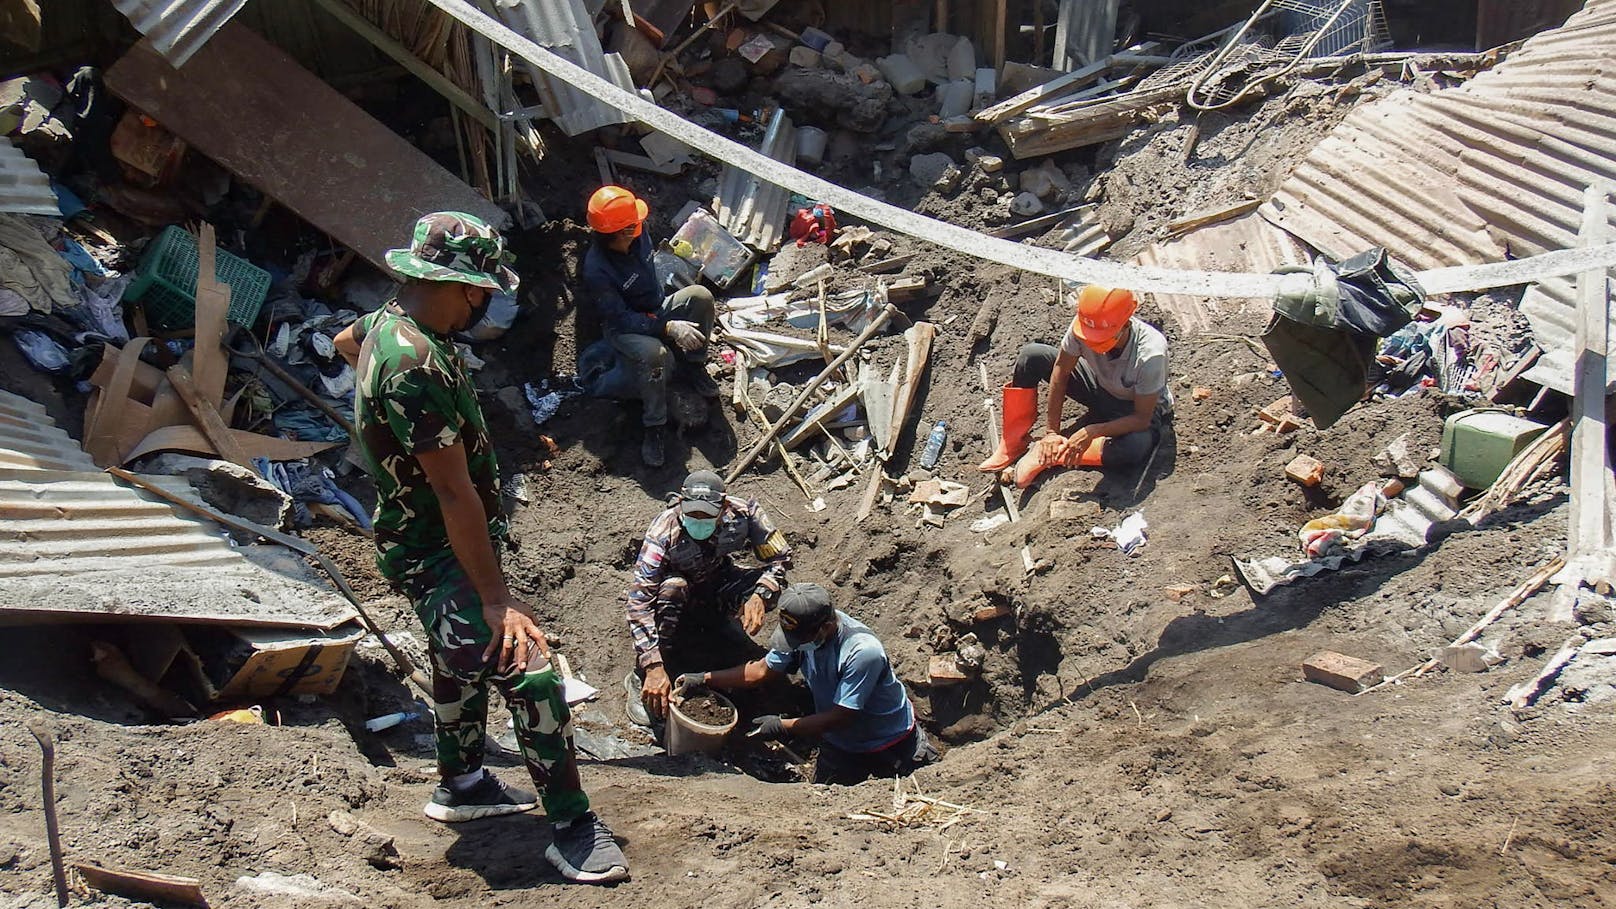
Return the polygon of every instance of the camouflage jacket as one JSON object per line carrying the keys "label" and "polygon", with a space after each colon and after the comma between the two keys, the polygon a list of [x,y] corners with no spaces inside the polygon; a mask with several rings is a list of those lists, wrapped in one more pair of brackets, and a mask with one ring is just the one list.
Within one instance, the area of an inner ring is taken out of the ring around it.
{"label": "camouflage jacket", "polygon": [[640,667],[662,662],[656,620],[656,602],[661,582],[675,575],[697,588],[716,577],[727,562],[748,549],[766,568],[760,583],[777,593],[782,590],[792,561],[790,546],[757,501],[728,496],[716,533],[706,541],[696,541],[686,533],[679,520],[680,508],[676,505],[663,511],[650,525],[642,545],[627,598],[627,618]]}
{"label": "camouflage jacket", "polygon": [[392,302],[358,321],[355,332],[362,344],[356,382],[355,422],[361,446],[376,485],[378,499],[374,520],[378,568],[385,578],[407,586],[437,578],[457,567],[439,502],[416,456],[463,442],[470,476],[488,515],[490,539],[503,540],[508,526],[500,508],[496,457],[476,395],[461,358],[449,340],[421,326]]}

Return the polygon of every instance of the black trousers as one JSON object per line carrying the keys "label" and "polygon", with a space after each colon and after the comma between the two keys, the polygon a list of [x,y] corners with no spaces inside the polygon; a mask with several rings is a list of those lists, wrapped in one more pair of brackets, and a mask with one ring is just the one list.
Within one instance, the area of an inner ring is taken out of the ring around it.
{"label": "black trousers", "polygon": [[837,747],[825,741],[821,744],[815,763],[813,782],[853,785],[871,778],[890,778],[910,775],[917,769],[936,760],[939,755],[917,723],[905,737],[883,749],[872,752],[852,752]]}
{"label": "black trousers", "polygon": [[[1069,377],[1066,388],[1066,398],[1086,406],[1087,411],[1077,425],[1083,426],[1106,422],[1130,415],[1134,412],[1134,402],[1117,398],[1100,387],[1092,371],[1084,361],[1079,360]],[[1103,451],[1103,467],[1114,467],[1138,464],[1145,460],[1160,437],[1164,408],[1158,407],[1147,429],[1110,438]],[[1019,388],[1036,388],[1051,377],[1059,352],[1055,346],[1039,343],[1030,343],[1023,346],[1016,361],[1011,384]]]}

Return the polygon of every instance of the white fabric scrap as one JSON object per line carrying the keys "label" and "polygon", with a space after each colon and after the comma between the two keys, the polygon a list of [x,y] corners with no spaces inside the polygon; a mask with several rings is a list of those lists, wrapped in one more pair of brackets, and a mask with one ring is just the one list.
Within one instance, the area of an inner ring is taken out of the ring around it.
{"label": "white fabric scrap", "polygon": [[1096,539],[1111,539],[1125,555],[1133,556],[1143,549],[1148,540],[1147,530],[1148,524],[1142,511],[1128,515],[1116,528],[1095,527],[1091,529],[1091,536]]}

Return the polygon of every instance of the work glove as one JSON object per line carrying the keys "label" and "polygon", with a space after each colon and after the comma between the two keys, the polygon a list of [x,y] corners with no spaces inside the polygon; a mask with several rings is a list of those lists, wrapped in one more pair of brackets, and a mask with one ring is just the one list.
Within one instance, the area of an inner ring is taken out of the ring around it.
{"label": "work glove", "polygon": [[782,717],[778,715],[768,715],[758,717],[753,720],[753,729],[747,733],[747,737],[766,741],[776,741],[786,738],[789,734],[784,726]]}
{"label": "work glove", "polygon": [[674,686],[675,692],[681,695],[702,690],[707,687],[704,678],[705,673],[700,672],[682,673],[677,679]]}
{"label": "work glove", "polygon": [[687,353],[693,353],[702,349],[707,344],[707,338],[696,323],[682,320],[674,320],[666,323],[665,333],[678,349]]}

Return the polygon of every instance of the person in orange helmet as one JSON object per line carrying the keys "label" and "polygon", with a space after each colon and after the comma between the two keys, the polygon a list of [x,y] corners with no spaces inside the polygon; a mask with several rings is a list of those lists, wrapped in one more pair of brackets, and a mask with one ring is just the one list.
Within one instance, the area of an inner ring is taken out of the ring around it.
{"label": "person in orange helmet", "polygon": [[665,461],[665,431],[669,381],[679,372],[692,389],[705,397],[716,398],[720,390],[706,371],[709,339],[715,320],[714,294],[697,284],[667,295],[653,265],[653,246],[643,227],[650,208],[623,186],[608,185],[597,189],[588,200],[587,217],[594,239],[584,258],[581,272],[585,289],[594,302],[605,333],[617,354],[633,367],[636,395],[642,402],[642,460],[648,467],[661,467]]}
{"label": "person in orange helmet", "polygon": [[[1135,316],[1137,301],[1132,291],[1087,285],[1076,295],[1074,319],[1059,348],[1043,343],[1028,343],[1019,352],[1011,382],[1002,388],[1002,440],[997,450],[978,467],[985,472],[1003,471],[1005,481],[1024,488],[1044,470],[1055,466],[1109,468],[1143,462],[1160,437],[1161,426],[1171,411],[1167,364],[1168,346],[1164,335]],[[1073,433],[1062,433],[1063,406],[1068,398],[1088,408]],[[1043,379],[1049,380],[1045,423],[1040,433],[1032,435],[1038,412],[1037,388]]]}

